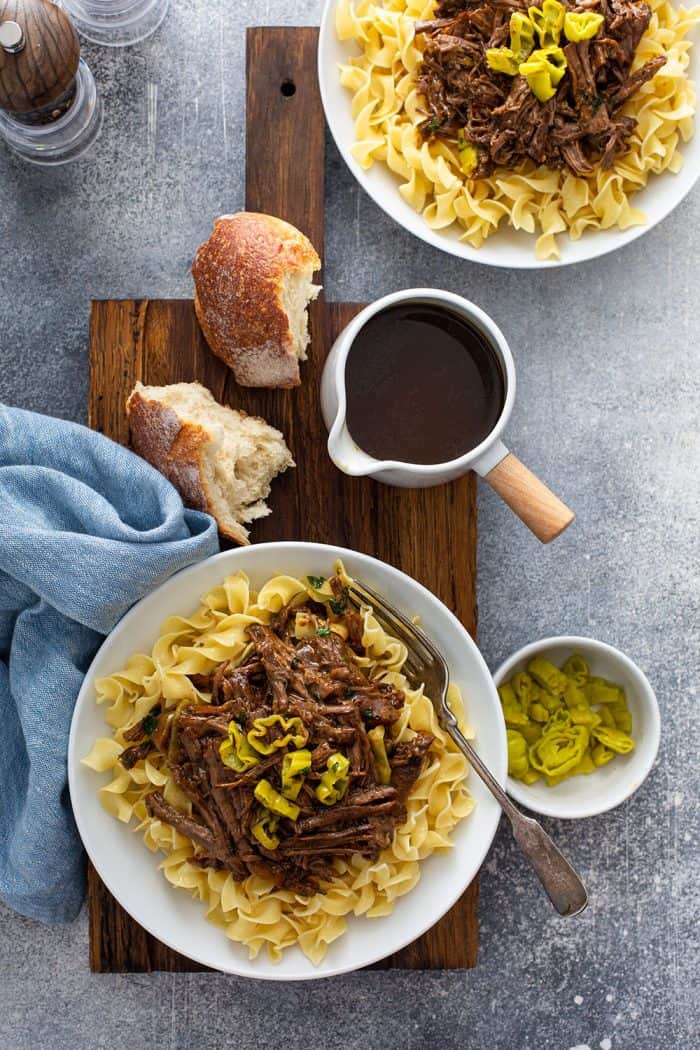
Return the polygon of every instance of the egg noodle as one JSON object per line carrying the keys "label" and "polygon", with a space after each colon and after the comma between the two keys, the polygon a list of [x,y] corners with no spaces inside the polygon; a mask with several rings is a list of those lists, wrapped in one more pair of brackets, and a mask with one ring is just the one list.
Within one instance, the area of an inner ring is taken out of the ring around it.
{"label": "egg noodle", "polygon": [[[207,919],[222,927],[228,937],[247,946],[252,959],[266,945],[271,960],[278,961],[284,948],[297,944],[315,965],[323,959],[328,945],[345,932],[347,914],[372,918],[390,914],[397,898],[411,890],[420,877],[419,861],[450,846],[450,833],[475,805],[466,790],[467,765],[463,756],[440,728],[432,705],[421,689],[412,689],[401,670],[407,655],[404,645],[382,629],[369,607],[363,608],[363,654],[357,663],[369,673],[405,691],[405,704],[390,734],[396,742],[410,740],[418,730],[434,735],[426,765],[407,798],[407,820],[396,830],[392,844],[373,861],[355,855],[347,861],[335,860],[336,875],[326,892],[304,897],[274,886],[270,880],[253,875],[238,883],[228,871],[200,867],[190,863],[197,850],[191,841],[170,826],[148,815],[144,797],[157,788],[176,809],[191,815],[191,803],[172,780],[163,755],[156,751],[127,770],[118,761],[126,745],[124,732],[145,717],[157,701],[166,712],[181,704],[205,703],[209,695],[196,689],[189,676],[207,674],[224,661],[243,662],[251,648],[245,629],[252,623],[266,624],[286,603],[297,605],[323,595],[308,582],[282,575],[270,579],[256,595],[245,574],[240,571],[206,594],[194,615],[169,617],[151,653],[132,655],[124,669],[97,681],[97,702],[106,706],[105,718],[114,735],[97,740],[84,763],[99,773],[110,772],[113,778],[98,793],[106,811],[126,825],[134,820],[149,850],[166,854],[160,865],[167,880],[205,903]],[[463,701],[456,686],[450,686],[449,703],[463,725]],[[348,628],[335,622],[330,629],[345,636]],[[347,581],[340,563],[335,570]]]}
{"label": "egg noodle", "polygon": [[628,228],[646,222],[644,214],[630,204],[630,197],[647,183],[650,173],[679,172],[682,162],[678,144],[692,136],[696,97],[694,87],[687,74],[691,42],[686,35],[700,20],[700,8],[675,7],[666,0],[647,0],[652,12],[651,22],[638,47],[632,71],[656,56],[666,56],[666,64],[630,97],[621,112],[638,120],[627,149],[608,171],[599,168],[586,177],[575,176],[569,169],[555,170],[528,161],[513,169],[498,169],[487,178],[472,179],[462,171],[456,145],[440,139],[424,141],[417,125],[426,117],[414,79],[422,56],[421,37],[414,37],[414,21],[431,19],[435,0],[384,0],[383,5],[366,0],[337,0],[336,31],[341,41],[354,41],[361,51],[339,67],[341,83],[351,91],[356,141],[351,153],[365,170],[380,160],[401,178],[397,191],[422,217],[430,228],[441,231],[456,223],[464,229],[459,239],[479,249],[505,218],[515,229],[538,234],[535,249],[538,260],[559,256],[556,235],[565,231],[575,241],[588,229]]}

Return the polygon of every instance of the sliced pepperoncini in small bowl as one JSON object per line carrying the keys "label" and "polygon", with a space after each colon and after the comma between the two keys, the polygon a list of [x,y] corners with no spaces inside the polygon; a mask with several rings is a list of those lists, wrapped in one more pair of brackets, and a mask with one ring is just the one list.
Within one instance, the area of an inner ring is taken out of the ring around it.
{"label": "sliced pepperoncini in small bowl", "polygon": [[508,795],[534,812],[567,820],[592,816],[620,805],[639,787],[652,768],[659,745],[660,730],[658,706],[651,684],[638,666],[618,649],[590,637],[566,636],[545,639],[522,648],[502,664],[494,674],[507,733],[508,751]]}

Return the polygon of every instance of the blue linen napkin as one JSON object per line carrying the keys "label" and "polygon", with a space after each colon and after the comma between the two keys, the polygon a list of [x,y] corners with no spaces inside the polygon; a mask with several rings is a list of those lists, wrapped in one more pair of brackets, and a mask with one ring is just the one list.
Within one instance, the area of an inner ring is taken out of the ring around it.
{"label": "blue linen napkin", "polygon": [[66,922],[76,917],[85,893],[84,856],[70,808],[67,780],[67,742],[73,706],[85,672],[102,639],[133,604],[176,571],[219,550],[214,519],[203,513],[185,509],[175,488],[150,465],[121,446],[83,426],[0,405],[0,898],[20,913],[48,922]]}

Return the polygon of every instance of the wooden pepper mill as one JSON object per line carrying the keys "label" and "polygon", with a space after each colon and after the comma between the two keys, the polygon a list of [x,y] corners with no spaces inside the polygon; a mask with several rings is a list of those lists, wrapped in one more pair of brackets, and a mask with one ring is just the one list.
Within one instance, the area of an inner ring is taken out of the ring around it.
{"label": "wooden pepper mill", "polygon": [[101,109],[94,80],[88,67],[81,58],[77,33],[68,15],[50,0],[0,0],[0,133],[13,151],[27,160],[41,164],[61,164],[82,155],[98,136],[101,120]]}

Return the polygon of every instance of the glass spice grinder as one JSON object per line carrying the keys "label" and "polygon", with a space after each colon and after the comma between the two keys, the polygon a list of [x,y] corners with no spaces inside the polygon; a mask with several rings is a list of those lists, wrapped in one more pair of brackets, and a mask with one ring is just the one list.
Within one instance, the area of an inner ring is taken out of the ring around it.
{"label": "glass spice grinder", "polygon": [[61,5],[69,12],[79,33],[91,42],[112,47],[128,46],[140,42],[149,36],[159,27],[167,12],[170,0],[60,0]]}
{"label": "glass spice grinder", "polygon": [[82,156],[94,142],[99,133],[102,115],[100,102],[92,72],[81,58],[77,34],[67,14],[49,0],[0,0],[0,135],[17,155],[34,164],[51,166],[63,164]]}

